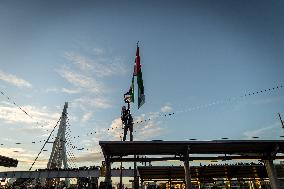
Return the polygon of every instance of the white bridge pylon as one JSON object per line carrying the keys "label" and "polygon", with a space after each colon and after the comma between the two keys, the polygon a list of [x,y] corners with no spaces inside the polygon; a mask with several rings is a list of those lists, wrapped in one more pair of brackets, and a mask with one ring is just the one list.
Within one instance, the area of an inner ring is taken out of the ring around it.
{"label": "white bridge pylon", "polygon": [[65,102],[65,103],[62,114],[59,127],[58,130],[57,135],[53,144],[52,150],[47,166],[48,169],[58,168],[62,168],[62,164],[63,164],[63,168],[68,168],[67,158],[66,151],[66,145],[65,147],[66,140],[65,135],[66,129],[67,111],[68,106],[68,102]]}
{"label": "white bridge pylon", "polygon": [[[62,168],[62,164],[63,164],[63,168],[66,169],[68,168],[67,158],[66,151],[66,136],[65,138],[66,126],[67,114],[68,102],[65,102],[65,103],[60,120],[60,124],[58,130],[57,135],[55,138],[52,149],[51,153],[47,166],[48,170],[49,169],[59,168],[58,169]],[[68,187],[70,186],[70,181],[66,177],[65,182]]]}

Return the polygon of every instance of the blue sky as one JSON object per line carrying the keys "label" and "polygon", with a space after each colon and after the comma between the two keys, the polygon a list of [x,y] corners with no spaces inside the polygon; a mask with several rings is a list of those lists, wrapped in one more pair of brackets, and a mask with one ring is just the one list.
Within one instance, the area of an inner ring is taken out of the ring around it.
{"label": "blue sky", "polygon": [[[151,119],[151,121],[136,125],[134,139],[139,140],[161,139],[166,140],[186,140],[193,138],[204,140],[212,140],[227,137],[231,139],[249,139],[253,136],[257,136],[261,139],[278,139],[284,134],[277,116],[278,111],[284,116],[284,88],[222,103],[216,103],[229,98],[239,97],[244,94],[283,85],[284,55],[284,0],[268,1],[202,1],[28,1],[1,1],[0,9],[0,89],[13,100],[10,101],[2,95],[0,101],[1,153],[20,160],[18,170],[28,169],[43,143],[32,144],[32,141],[40,141],[46,139],[48,133],[59,117],[65,101],[69,102],[69,112],[71,135],[77,136],[73,143],[88,150],[81,151],[73,150],[79,165],[87,165],[98,164],[101,159],[99,140],[118,140],[121,132],[119,116],[123,100],[122,95],[129,89],[136,48],[136,41],[140,40],[140,51],[146,99],[146,104],[137,111],[137,105],[133,105],[133,113],[135,120]],[[52,146],[46,146],[47,152],[43,152],[34,168],[45,167]],[[32,115],[32,120],[11,103],[14,101]],[[166,117],[158,115],[170,112],[178,112],[174,115]],[[94,130],[99,134],[85,136]]]}

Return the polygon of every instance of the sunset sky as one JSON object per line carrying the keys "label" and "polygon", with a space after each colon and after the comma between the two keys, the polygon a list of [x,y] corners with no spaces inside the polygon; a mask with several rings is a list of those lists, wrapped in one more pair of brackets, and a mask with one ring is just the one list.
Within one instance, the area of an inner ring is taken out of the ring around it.
{"label": "sunset sky", "polygon": [[[182,1],[147,0],[143,1],[30,1],[0,1],[0,91],[0,130],[0,155],[8,156],[19,160],[18,168],[8,168],[0,167],[0,170],[25,170],[29,168],[51,130],[59,118],[65,102],[69,102],[68,114],[72,139],[71,143],[84,150],[70,149],[77,159],[76,166],[100,165],[102,158],[98,140],[120,140],[121,129],[120,112],[123,101],[123,94],[128,91],[131,82],[137,41],[139,40],[141,60],[146,99],[145,103],[138,111],[136,103],[131,105],[135,122],[140,121],[134,127],[134,140],[187,140],[193,138],[200,140],[214,140],[226,137],[230,139],[251,139],[256,136],[260,139],[279,139],[284,134],[277,113],[284,115],[284,86],[284,66],[284,0],[263,1],[259,0],[243,1],[224,0]],[[45,168],[51,151],[51,144],[47,144],[34,168]],[[18,105],[32,117],[28,116],[16,106]],[[254,95],[241,96],[250,93]]]}

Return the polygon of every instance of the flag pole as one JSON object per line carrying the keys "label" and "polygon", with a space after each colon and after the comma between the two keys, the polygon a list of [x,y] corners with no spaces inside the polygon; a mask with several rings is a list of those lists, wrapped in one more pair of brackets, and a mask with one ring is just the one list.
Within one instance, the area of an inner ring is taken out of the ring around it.
{"label": "flag pole", "polygon": [[[137,189],[139,188],[139,182],[137,176],[137,167],[136,158],[137,158],[135,154],[134,156],[134,160],[135,158],[134,165],[134,184],[133,182],[134,187],[132,188]],[[137,41],[137,49],[139,46],[139,41]],[[137,70],[136,73],[137,75]],[[138,89],[139,91],[139,86]]]}

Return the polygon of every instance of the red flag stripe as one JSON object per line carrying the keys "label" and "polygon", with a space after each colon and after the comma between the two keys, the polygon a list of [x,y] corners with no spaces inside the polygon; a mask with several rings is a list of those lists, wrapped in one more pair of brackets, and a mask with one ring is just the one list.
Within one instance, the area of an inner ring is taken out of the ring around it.
{"label": "red flag stripe", "polygon": [[141,70],[140,57],[139,52],[139,48],[137,45],[136,58],[135,60],[136,64],[136,74],[140,72]]}

